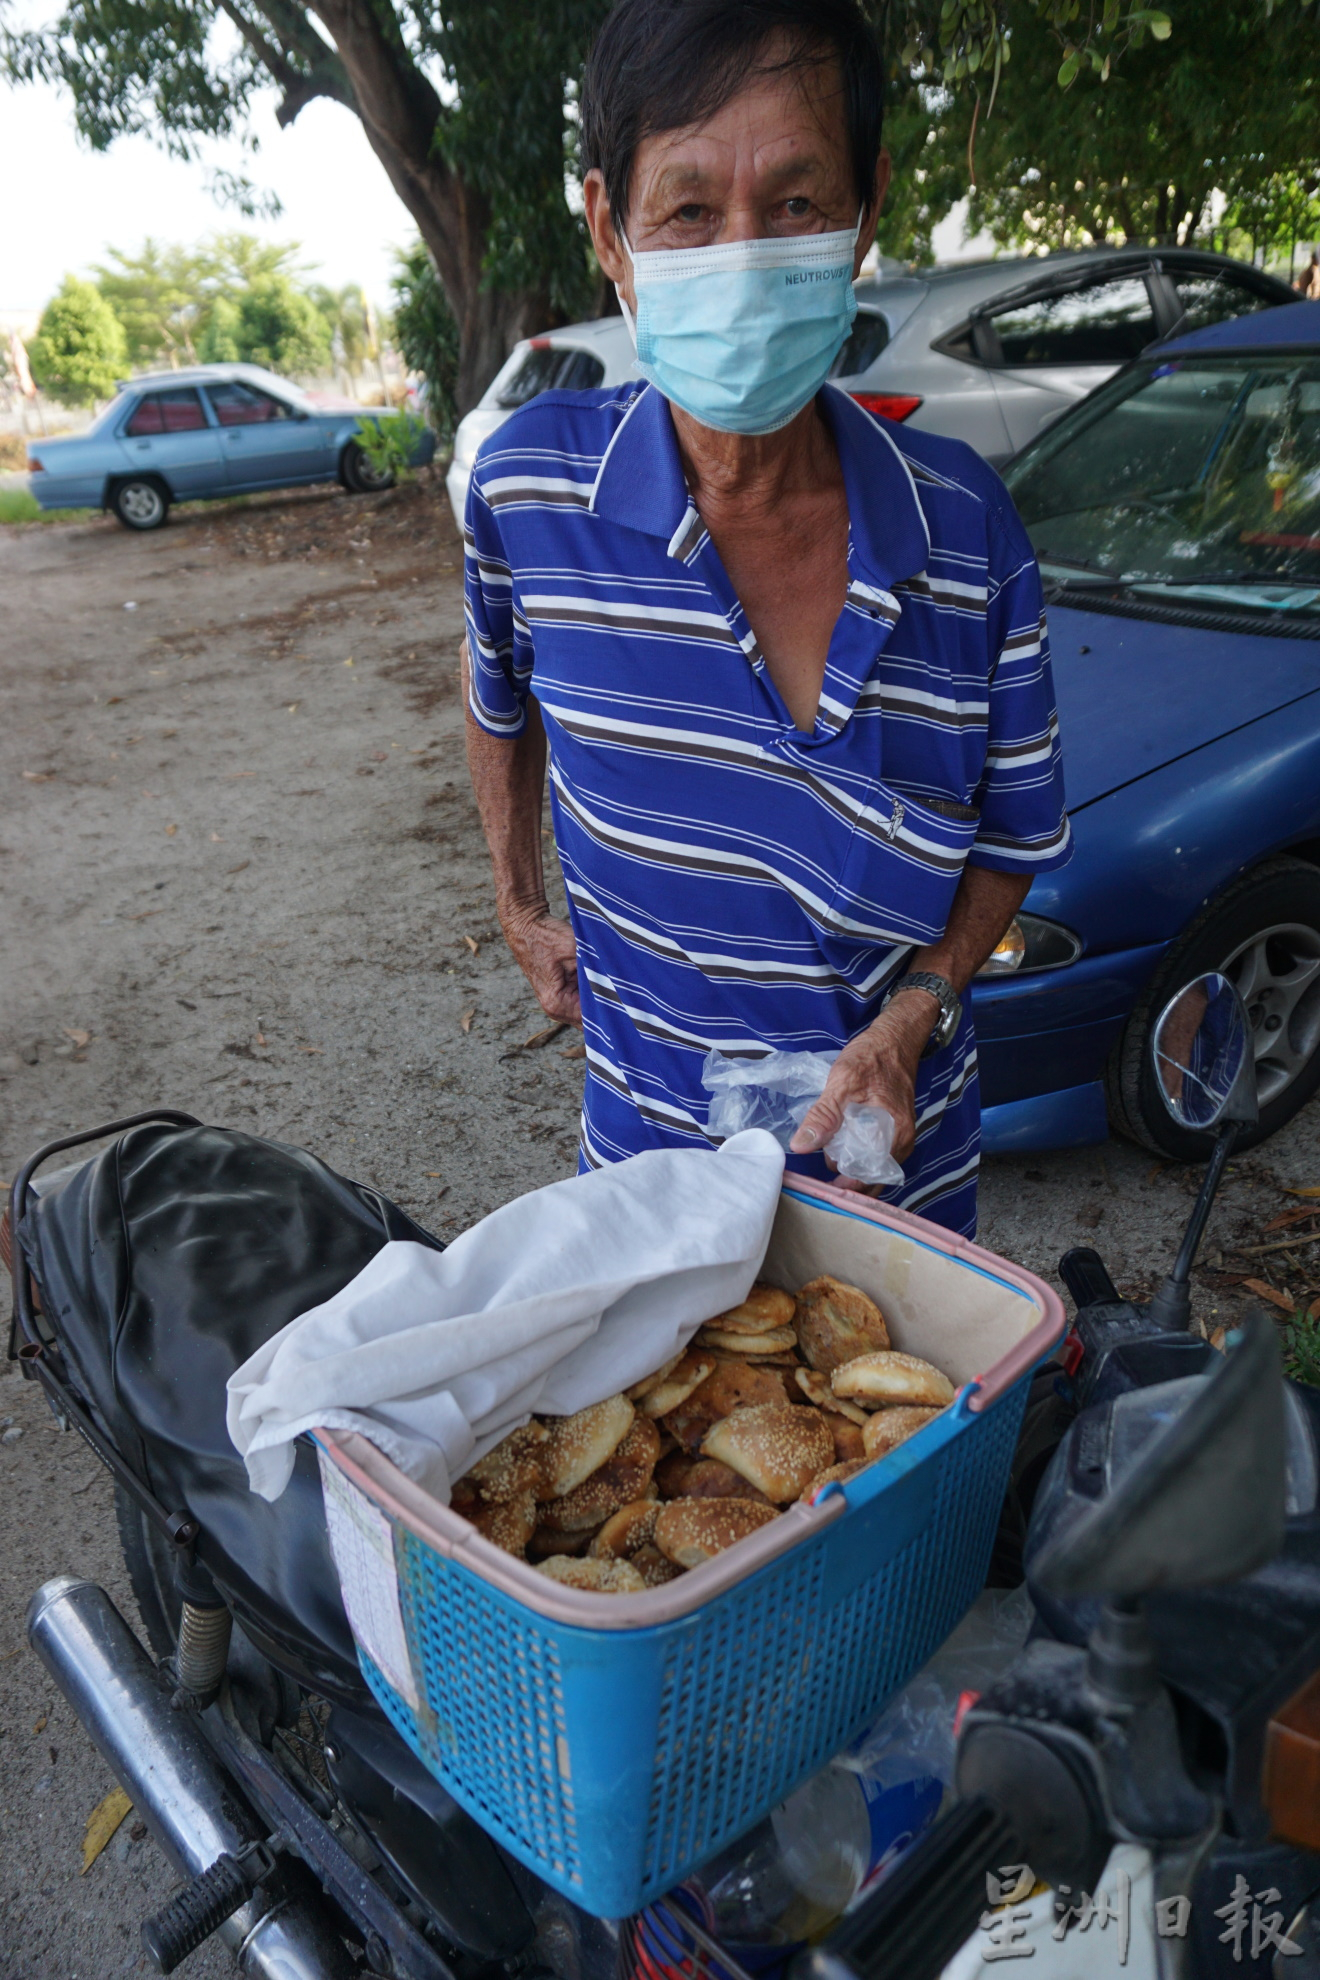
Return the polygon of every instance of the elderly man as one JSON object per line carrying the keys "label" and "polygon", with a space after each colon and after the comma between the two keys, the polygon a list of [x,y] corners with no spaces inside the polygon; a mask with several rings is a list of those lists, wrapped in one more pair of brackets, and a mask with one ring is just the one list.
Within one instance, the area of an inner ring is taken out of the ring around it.
{"label": "elderly man", "polygon": [[[889,170],[881,145],[882,66],[856,0],[618,0],[590,57],[581,107],[586,213],[594,245],[636,338],[639,380],[608,391],[542,394],[482,446],[468,497],[468,752],[507,941],[548,1014],[583,1025],[587,1056],[580,1162],[591,1167],[653,1147],[706,1145],[705,1054],[756,1057],[770,1050],[838,1052],[827,1086],[795,1137],[789,1166],[827,1175],[824,1153],[850,1100],[888,1108],[906,1177],[889,1198],[970,1236],[975,1228],[980,1103],[966,985],[1006,932],[1033,876],[1070,854],[1038,571],[1005,489],[969,448],[876,419],[826,380],[856,311],[852,283],[872,240]],[[546,757],[570,923],[548,914],[540,856]]]}

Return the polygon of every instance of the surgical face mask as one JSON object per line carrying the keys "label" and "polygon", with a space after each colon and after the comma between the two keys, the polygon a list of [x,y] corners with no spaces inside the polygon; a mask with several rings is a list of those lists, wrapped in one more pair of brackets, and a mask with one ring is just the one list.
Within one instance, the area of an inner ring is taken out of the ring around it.
{"label": "surgical face mask", "polygon": [[631,252],[638,311],[635,322],[625,303],[622,307],[636,346],[639,372],[667,398],[705,426],[738,434],[763,435],[785,426],[818,393],[857,313],[852,277],[858,227],[824,234],[750,240],[686,250]]}

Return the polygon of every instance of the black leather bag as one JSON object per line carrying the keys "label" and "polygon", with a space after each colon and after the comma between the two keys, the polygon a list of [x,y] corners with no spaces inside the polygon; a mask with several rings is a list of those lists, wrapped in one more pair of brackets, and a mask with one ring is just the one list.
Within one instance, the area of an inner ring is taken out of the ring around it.
{"label": "black leather bag", "polygon": [[335,1294],[364,1267],[389,1237],[444,1247],[375,1191],[343,1178],[306,1151],[219,1127],[151,1124],[132,1128],[105,1151],[29,1201],[18,1235],[78,1396],[132,1469],[168,1509],[188,1512],[201,1526],[196,1550],[254,1643],[296,1680],[346,1705],[367,1701],[327,1540],[317,1462],[309,1441],[299,1439],[290,1486],[274,1504],[254,1495],[225,1426],[226,1380],[255,1350],[295,1317]]}

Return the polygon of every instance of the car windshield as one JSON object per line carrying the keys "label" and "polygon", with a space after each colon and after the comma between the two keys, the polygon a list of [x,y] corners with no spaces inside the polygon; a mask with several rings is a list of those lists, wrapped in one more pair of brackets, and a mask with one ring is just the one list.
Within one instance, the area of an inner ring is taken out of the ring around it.
{"label": "car windshield", "polygon": [[1121,584],[1136,594],[1285,612],[1320,612],[1320,352],[1314,356],[1227,354],[1147,363],[1120,375],[1022,453],[1005,475],[1046,577],[1080,592],[1087,586]]}

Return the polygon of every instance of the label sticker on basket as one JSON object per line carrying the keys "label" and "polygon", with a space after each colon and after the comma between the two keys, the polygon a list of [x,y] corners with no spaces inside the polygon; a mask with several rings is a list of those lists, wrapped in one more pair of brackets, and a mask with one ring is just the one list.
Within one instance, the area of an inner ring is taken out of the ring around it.
{"label": "label sticker on basket", "polygon": [[413,1676],[401,1611],[390,1521],[324,1454],[318,1451],[329,1540],[352,1633],[395,1690],[416,1710],[420,1703]]}

